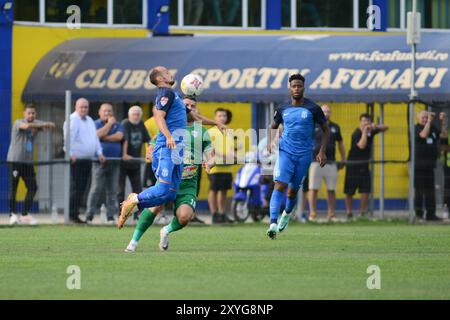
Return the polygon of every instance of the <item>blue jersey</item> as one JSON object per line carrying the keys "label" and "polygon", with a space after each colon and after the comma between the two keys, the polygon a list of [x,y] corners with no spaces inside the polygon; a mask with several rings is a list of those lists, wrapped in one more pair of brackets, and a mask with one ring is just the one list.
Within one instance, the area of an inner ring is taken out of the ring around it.
{"label": "blue jersey", "polygon": [[275,123],[283,125],[283,131],[280,138],[279,147],[280,150],[296,156],[301,156],[313,151],[313,136],[316,123],[317,124],[321,125],[326,123],[326,118],[321,108],[311,100],[304,98],[304,104],[299,106],[288,105],[279,107],[275,112],[274,117]]}
{"label": "blue jersey", "polygon": [[[103,151],[103,155],[106,157],[121,157],[122,154],[121,149],[121,141],[114,142],[106,141],[100,139],[100,141]],[[120,122],[116,122],[111,128],[107,134],[108,136],[120,132],[124,133],[124,129],[121,123]],[[106,123],[104,123],[100,118],[93,122],[95,123],[97,130],[104,127]]]}
{"label": "blue jersey", "polygon": [[[162,110],[166,112],[165,119],[168,129],[172,135],[175,130],[182,129],[186,129],[187,121],[187,113],[191,111],[186,107],[181,98],[179,94],[174,91],[170,88],[158,88],[156,100],[156,107],[158,110]],[[166,138],[160,131],[156,138],[156,146],[160,145],[165,147],[166,143]],[[174,139],[177,144],[183,142],[184,134],[174,134]]]}

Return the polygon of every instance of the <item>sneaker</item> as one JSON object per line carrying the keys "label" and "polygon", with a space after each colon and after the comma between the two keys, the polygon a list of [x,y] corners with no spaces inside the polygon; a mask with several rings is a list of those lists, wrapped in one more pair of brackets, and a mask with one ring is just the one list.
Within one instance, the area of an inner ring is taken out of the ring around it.
{"label": "sneaker", "polygon": [[289,214],[284,211],[283,212],[279,221],[278,226],[278,232],[280,233],[284,231],[288,226],[291,216],[291,214]]}
{"label": "sneaker", "polygon": [[86,221],[84,221],[77,216],[78,217],[71,218],[69,219],[71,223],[80,224],[86,224]]}
{"label": "sneaker", "polygon": [[24,215],[20,216],[19,221],[21,224],[36,225],[38,224],[38,220],[34,218],[31,214],[26,214],[28,215]]}
{"label": "sneaker", "polygon": [[159,247],[161,251],[165,251],[168,249],[169,243],[169,232],[168,232],[166,227],[164,227],[160,229],[160,238]]}
{"label": "sneaker", "polygon": [[231,218],[225,213],[226,214],[222,214],[222,216],[223,222],[228,223],[233,223],[236,221]]}
{"label": "sneaker", "polygon": [[13,213],[11,213],[9,223],[10,225],[14,225],[19,223],[19,218],[17,214]]}
{"label": "sneaker", "polygon": [[308,218],[307,214],[305,213],[303,213],[300,218],[300,222],[303,223],[307,223],[309,219]]}
{"label": "sneaker", "polygon": [[135,193],[130,193],[125,201],[121,203],[121,212],[118,221],[118,228],[121,229],[124,225],[126,221],[134,212],[137,208],[137,207],[138,202],[133,199],[137,198],[137,194]]}
{"label": "sneaker", "polygon": [[195,214],[192,219],[189,221],[192,223],[196,223],[205,224],[205,222],[197,217]]}
{"label": "sneaker", "polygon": [[328,222],[334,223],[338,222],[338,221],[334,215],[330,217],[328,217]]}
{"label": "sneaker", "polygon": [[135,252],[137,248],[138,244],[139,243],[133,240],[132,239],[124,251],[125,252],[129,253],[131,252]]}
{"label": "sneaker", "polygon": [[213,213],[212,216],[212,222],[213,224],[225,222],[222,220],[223,216],[224,215],[219,215],[218,213]]}
{"label": "sneaker", "polygon": [[429,217],[426,217],[426,221],[442,221],[443,219],[435,215],[433,215]]}
{"label": "sneaker", "polygon": [[346,218],[348,222],[354,221],[353,220],[353,214],[351,213],[347,213],[347,214]]}
{"label": "sneaker", "polygon": [[267,235],[271,240],[275,240],[276,238],[277,231],[278,227],[277,229],[277,225],[276,223],[272,223],[271,225],[270,223],[269,230],[268,228],[266,235],[267,233]]}
{"label": "sneaker", "polygon": [[309,216],[308,221],[311,222],[317,222],[318,221],[316,216]]}

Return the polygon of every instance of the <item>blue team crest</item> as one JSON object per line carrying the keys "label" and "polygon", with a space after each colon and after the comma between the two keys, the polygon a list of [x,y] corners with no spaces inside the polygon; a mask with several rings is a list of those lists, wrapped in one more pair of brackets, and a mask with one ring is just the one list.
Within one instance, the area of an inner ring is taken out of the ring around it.
{"label": "blue team crest", "polygon": [[169,97],[161,97],[160,102],[161,105],[164,106],[166,105],[169,99],[167,98]]}
{"label": "blue team crest", "polygon": [[308,112],[306,111],[302,111],[301,116],[302,119],[306,119],[308,116]]}
{"label": "blue team crest", "polygon": [[167,177],[168,175],[168,169],[166,168],[165,167],[162,171],[162,175],[163,177]]}

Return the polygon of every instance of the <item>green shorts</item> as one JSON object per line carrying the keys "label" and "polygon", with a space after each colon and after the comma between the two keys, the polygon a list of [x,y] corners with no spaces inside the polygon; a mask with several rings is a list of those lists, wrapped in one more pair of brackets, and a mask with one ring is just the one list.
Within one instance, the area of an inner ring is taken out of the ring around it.
{"label": "green shorts", "polygon": [[176,215],[176,212],[179,207],[184,204],[188,205],[195,211],[197,196],[197,177],[193,177],[195,178],[185,179],[181,180],[180,186],[175,200],[174,207],[174,215]]}

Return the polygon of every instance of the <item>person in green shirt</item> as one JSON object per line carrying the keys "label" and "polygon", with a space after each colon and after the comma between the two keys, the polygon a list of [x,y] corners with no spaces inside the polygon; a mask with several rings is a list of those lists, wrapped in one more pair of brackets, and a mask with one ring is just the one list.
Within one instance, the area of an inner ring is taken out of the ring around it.
{"label": "person in green shirt", "polygon": [[[183,101],[191,111],[187,116],[187,125],[185,135],[185,142],[182,178],[180,186],[174,205],[174,216],[171,222],[160,230],[160,240],[159,247],[162,252],[168,249],[168,239],[170,233],[180,230],[186,226],[194,215],[197,197],[197,185],[199,177],[199,164],[202,163],[208,173],[214,166],[214,149],[211,143],[211,140],[206,128],[204,128],[200,122],[194,122],[191,112],[198,113],[195,97],[184,97]],[[152,224],[155,218],[162,210],[162,206],[152,208],[143,210],[140,216],[131,240],[124,252],[135,252],[141,238],[146,231]],[[207,119],[203,124],[210,125],[216,125],[215,121]],[[151,144],[156,143],[153,138]]]}

